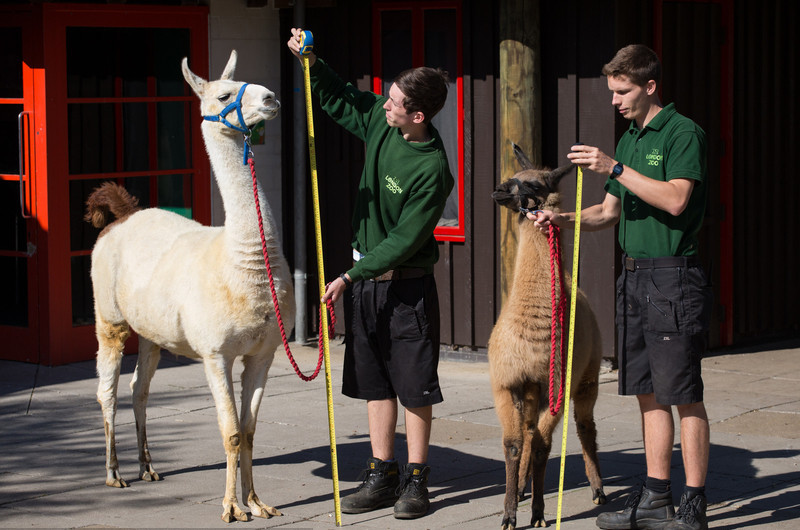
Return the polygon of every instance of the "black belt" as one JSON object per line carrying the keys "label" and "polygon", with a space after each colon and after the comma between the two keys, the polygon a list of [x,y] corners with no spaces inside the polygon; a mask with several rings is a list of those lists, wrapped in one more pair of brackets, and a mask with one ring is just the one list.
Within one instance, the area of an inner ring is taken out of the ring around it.
{"label": "black belt", "polygon": [[681,256],[671,257],[649,258],[636,259],[626,256],[624,259],[625,268],[629,271],[634,271],[640,269],[670,268],[675,267],[695,267],[700,265],[699,259],[695,256]]}
{"label": "black belt", "polygon": [[403,268],[401,269],[396,269],[390,270],[374,278],[370,279],[370,281],[377,282],[420,278],[430,273],[425,268]]}

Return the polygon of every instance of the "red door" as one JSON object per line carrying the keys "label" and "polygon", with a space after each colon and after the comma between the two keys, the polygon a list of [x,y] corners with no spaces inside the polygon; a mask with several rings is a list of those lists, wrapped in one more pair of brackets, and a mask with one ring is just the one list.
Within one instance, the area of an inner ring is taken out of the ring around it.
{"label": "red door", "polygon": [[126,187],[146,207],[154,206],[169,209],[208,224],[210,217],[210,175],[200,135],[197,102],[180,73],[180,61],[185,56],[200,75],[207,73],[207,9],[202,7],[172,7],[42,4],[16,10],[0,9],[5,67],[0,76],[0,123],[5,147],[0,147],[0,199],[2,203],[0,241],[0,357],[54,365],[93,358],[95,351],[93,300],[90,277],[90,254],[98,232],[83,220],[86,197],[98,184],[111,179]]}

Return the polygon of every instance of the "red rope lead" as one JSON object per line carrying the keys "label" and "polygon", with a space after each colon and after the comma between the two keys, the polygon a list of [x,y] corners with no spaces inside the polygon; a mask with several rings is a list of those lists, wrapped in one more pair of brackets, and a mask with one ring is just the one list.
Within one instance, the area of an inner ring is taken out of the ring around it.
{"label": "red rope lead", "polygon": [[[566,309],[566,298],[564,294],[564,273],[561,261],[561,255],[559,239],[559,228],[551,223],[549,228],[548,239],[550,250],[551,296],[552,317],[551,322],[551,352],[549,376],[549,407],[551,415],[555,416],[562,406],[564,397],[566,361],[565,343],[563,330],[564,316]],[[559,339],[559,345],[561,372],[559,393],[557,402],[554,406],[555,368],[557,335]],[[556,284],[556,268],[558,268],[558,280],[561,292],[559,296]]]}
{"label": "red rope lead", "polygon": [[[262,251],[269,280],[269,283],[276,315],[284,347],[289,360],[297,375],[304,381],[310,381],[316,378],[320,371],[323,361],[323,340],[322,317],[322,304],[320,306],[319,355],[318,363],[314,372],[311,376],[304,375],[300,370],[291,352],[282,319],[267,250],[260,204],[257,189],[257,181],[254,163],[254,159],[251,156],[248,160],[252,177],[253,189],[258,219],[259,229],[262,247]],[[334,332],[335,320],[333,303],[328,299],[327,308],[331,316],[331,321],[329,327],[329,335]]]}

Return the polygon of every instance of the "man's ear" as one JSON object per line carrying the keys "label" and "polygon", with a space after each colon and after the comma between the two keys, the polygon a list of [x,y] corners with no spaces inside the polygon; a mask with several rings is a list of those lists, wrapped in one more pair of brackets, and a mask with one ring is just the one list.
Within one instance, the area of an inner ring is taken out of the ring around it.
{"label": "man's ear", "polygon": [[425,119],[424,113],[420,111],[418,111],[414,113],[414,115],[413,120],[412,118],[413,123],[424,123]]}
{"label": "man's ear", "polygon": [[645,86],[647,94],[651,95],[655,94],[657,89],[657,85],[655,81],[653,80],[649,80]]}

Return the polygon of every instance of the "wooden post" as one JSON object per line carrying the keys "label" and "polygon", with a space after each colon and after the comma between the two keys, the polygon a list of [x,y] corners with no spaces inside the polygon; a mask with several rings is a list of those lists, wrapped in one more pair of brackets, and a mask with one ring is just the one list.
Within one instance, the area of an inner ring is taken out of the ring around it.
{"label": "wooden post", "polygon": [[[540,0],[502,0],[500,10],[500,148],[501,163],[500,174],[501,182],[510,178],[520,169],[512,152],[512,142],[520,146],[536,167],[541,165],[541,84],[540,80],[541,56],[539,45]],[[501,251],[501,304],[505,301],[511,286],[518,239],[517,228],[518,214],[502,207],[500,231]]]}

